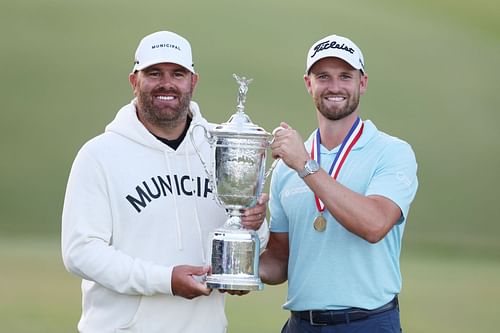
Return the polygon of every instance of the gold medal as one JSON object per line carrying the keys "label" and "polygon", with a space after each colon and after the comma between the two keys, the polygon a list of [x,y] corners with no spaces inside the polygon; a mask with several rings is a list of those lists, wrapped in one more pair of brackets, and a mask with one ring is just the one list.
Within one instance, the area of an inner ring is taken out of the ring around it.
{"label": "gold medal", "polygon": [[314,221],[314,223],[313,225],[315,230],[319,232],[323,232],[326,228],[326,220],[321,213]]}

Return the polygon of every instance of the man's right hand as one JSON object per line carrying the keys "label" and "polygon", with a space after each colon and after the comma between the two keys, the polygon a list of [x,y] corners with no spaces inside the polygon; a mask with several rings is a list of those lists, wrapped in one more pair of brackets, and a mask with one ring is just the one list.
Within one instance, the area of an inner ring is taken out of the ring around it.
{"label": "man's right hand", "polygon": [[200,282],[205,275],[209,272],[209,267],[184,265],[183,265],[173,267],[171,282],[171,288],[174,295],[183,297],[188,299],[192,299],[199,296],[208,296],[212,290],[206,286],[205,282]]}
{"label": "man's right hand", "polygon": [[279,129],[274,131],[274,139],[271,145],[273,159],[281,158],[288,167],[297,171],[302,170],[306,162],[309,158],[309,154],[306,149],[302,138],[298,132],[291,127],[286,122],[281,122]]}

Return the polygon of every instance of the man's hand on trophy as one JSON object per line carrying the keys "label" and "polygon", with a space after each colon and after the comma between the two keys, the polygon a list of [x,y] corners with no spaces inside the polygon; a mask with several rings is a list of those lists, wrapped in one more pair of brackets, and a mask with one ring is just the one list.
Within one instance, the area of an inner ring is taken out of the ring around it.
{"label": "man's hand on trophy", "polygon": [[243,210],[243,214],[241,217],[241,222],[244,228],[254,230],[258,230],[263,223],[266,216],[267,208],[267,204],[269,200],[269,195],[265,193],[262,193],[258,200],[257,204],[250,208]]}
{"label": "man's hand on trophy", "polygon": [[204,282],[206,274],[210,271],[210,266],[200,266],[180,265],[173,268],[171,280],[171,287],[173,295],[183,297],[188,299],[192,299],[199,296],[208,296],[212,290],[206,286],[205,282]]}
{"label": "man's hand on trophy", "polygon": [[280,127],[277,128],[274,133],[274,139],[271,144],[272,156],[275,160],[281,158],[287,166],[297,171],[302,169],[309,158],[309,154],[307,152],[303,143],[303,140],[299,133],[286,123],[281,121]]}

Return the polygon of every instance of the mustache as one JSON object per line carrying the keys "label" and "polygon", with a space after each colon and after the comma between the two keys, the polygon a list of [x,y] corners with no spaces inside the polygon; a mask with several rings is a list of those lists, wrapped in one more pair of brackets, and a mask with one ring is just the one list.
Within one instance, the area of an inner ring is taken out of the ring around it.
{"label": "mustache", "polygon": [[336,91],[338,92],[336,92],[329,90],[326,91],[322,93],[321,93],[320,97],[325,98],[323,97],[330,96],[346,96],[346,94]]}
{"label": "mustache", "polygon": [[178,89],[172,88],[159,87],[159,88],[153,90],[152,92],[153,94],[162,93],[166,94],[169,93],[173,93],[178,95],[179,93]]}

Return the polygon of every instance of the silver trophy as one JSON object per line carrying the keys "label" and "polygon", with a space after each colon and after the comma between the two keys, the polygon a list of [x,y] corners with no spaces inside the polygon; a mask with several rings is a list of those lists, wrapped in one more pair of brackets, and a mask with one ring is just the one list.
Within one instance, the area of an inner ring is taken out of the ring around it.
{"label": "silver trophy", "polygon": [[194,142],[193,134],[191,131],[191,139],[211,183],[216,201],[225,208],[229,215],[223,226],[214,231],[211,235],[209,247],[209,253],[212,269],[206,280],[208,287],[217,289],[238,290],[260,290],[264,287],[258,274],[260,245],[259,237],[255,231],[244,229],[241,224],[241,211],[255,205],[262,192],[265,181],[275,164],[265,173],[266,151],[273,138],[271,134],[251,122],[250,118],[244,113],[244,105],[249,83],[253,80],[233,74],[239,85],[237,112],[231,116],[228,121],[208,130],[201,125],[196,125],[203,128],[207,139],[211,147],[212,161],[209,169]]}

